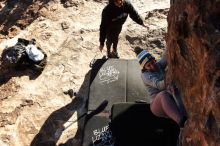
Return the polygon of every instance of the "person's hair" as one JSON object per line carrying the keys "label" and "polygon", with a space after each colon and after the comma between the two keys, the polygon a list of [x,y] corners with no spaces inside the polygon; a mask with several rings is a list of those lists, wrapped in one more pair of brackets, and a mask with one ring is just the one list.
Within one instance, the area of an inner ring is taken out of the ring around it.
{"label": "person's hair", "polygon": [[109,0],[109,4],[113,4],[114,2],[114,0]]}
{"label": "person's hair", "polygon": [[142,73],[146,71],[148,71],[144,68],[142,69],[141,70]]}
{"label": "person's hair", "polygon": [[[109,0],[109,4],[115,4],[113,3],[117,0]],[[123,1],[124,1],[125,0],[123,0]]]}
{"label": "person's hair", "polygon": [[109,0],[109,4],[115,4],[113,3],[117,0]]}
{"label": "person's hair", "polygon": [[[145,69],[145,67],[144,66],[141,70],[142,73],[149,70]],[[156,59],[154,58],[152,58],[152,59],[145,63],[148,63]]]}

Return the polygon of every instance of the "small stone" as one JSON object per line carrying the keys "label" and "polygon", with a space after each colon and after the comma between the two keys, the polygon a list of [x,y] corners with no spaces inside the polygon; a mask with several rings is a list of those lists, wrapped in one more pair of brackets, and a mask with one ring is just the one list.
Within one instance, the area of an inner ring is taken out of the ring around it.
{"label": "small stone", "polygon": [[69,24],[66,22],[62,22],[61,25],[63,30],[68,29],[69,28]]}

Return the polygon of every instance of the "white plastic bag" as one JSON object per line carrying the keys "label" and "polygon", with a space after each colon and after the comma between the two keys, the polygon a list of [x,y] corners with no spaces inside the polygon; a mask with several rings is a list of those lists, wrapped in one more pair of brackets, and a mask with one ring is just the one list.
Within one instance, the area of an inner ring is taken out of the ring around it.
{"label": "white plastic bag", "polygon": [[34,60],[32,61],[36,62],[40,61],[44,59],[44,55],[35,45],[31,44],[27,45],[26,48],[25,46],[26,52],[28,55],[29,59]]}

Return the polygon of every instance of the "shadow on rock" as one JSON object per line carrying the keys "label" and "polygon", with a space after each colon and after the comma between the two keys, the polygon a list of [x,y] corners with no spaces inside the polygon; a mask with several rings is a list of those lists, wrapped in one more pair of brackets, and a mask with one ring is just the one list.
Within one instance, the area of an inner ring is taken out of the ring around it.
{"label": "shadow on rock", "polygon": [[25,76],[29,76],[29,79],[32,80],[36,79],[42,72],[40,71],[38,71],[30,69],[25,68],[15,69],[8,69],[6,70],[1,68],[3,67],[0,67],[1,71],[0,72],[0,86],[7,83],[12,77],[18,77]]}
{"label": "shadow on rock", "polygon": [[0,19],[0,24],[2,27],[1,31],[0,29],[0,34],[5,35],[10,35],[8,34],[12,32],[16,32],[16,28],[13,28],[13,26],[16,26],[22,29],[26,28],[29,25],[36,19],[39,17],[39,10],[45,6],[50,0],[39,0],[35,1],[31,0],[22,1],[12,0],[6,0],[5,5],[1,10],[0,12],[0,16],[1,20]]}
{"label": "shadow on rock", "polygon": [[[85,107],[86,107],[86,102],[88,98],[89,94],[90,71],[86,74],[86,75],[83,83],[80,88],[78,93],[74,95],[76,96],[75,97],[72,101],[72,102],[61,108],[57,110],[52,113],[51,114],[44,123],[39,132],[34,138],[32,142],[31,141],[31,146],[56,146],[56,144],[62,134],[62,132],[68,128],[71,125],[76,122],[78,123],[78,129],[75,135],[75,137],[68,139],[65,143],[58,145],[61,146],[65,146],[72,145],[77,146],[81,143],[83,127],[84,125],[84,121],[87,114]],[[69,125],[65,127],[64,126],[64,125],[72,116],[76,111],[77,113],[77,120],[73,121],[71,121]]]}

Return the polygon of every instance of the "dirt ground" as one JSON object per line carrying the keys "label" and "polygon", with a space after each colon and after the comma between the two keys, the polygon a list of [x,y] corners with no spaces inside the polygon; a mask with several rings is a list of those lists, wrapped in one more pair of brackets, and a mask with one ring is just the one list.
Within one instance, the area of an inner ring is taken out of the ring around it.
{"label": "dirt ground", "polygon": [[[83,126],[83,122],[71,124],[78,117],[85,112],[84,105],[88,97],[90,69],[89,64],[94,58],[100,58],[106,54],[106,48],[102,54],[98,49],[99,45],[99,27],[101,19],[101,12],[108,1],[95,1],[89,0],[85,1],[69,0],[39,0],[33,1],[29,0],[24,2],[19,0],[14,0],[0,2],[0,53],[4,49],[15,44],[18,38],[32,39],[36,39],[37,45],[45,51],[48,57],[46,67],[40,75],[36,76],[34,70],[12,70],[4,72],[1,66],[0,89],[1,94],[0,97],[0,146],[33,146],[42,141],[54,145],[71,145],[78,146],[81,134],[79,129]],[[169,10],[169,0],[139,0],[141,1],[131,0],[134,6],[149,27],[149,30],[135,23],[129,17],[123,28],[118,45],[120,58],[123,59],[132,59],[136,58],[133,49],[136,45],[142,47],[154,54],[158,60],[165,48],[165,38],[167,27],[166,17]],[[72,97],[63,93],[71,88],[76,94]],[[62,128],[69,125],[69,128],[62,130]]]}

